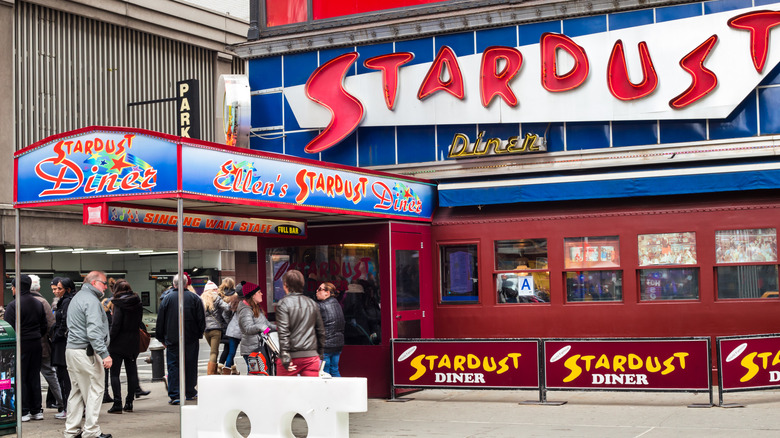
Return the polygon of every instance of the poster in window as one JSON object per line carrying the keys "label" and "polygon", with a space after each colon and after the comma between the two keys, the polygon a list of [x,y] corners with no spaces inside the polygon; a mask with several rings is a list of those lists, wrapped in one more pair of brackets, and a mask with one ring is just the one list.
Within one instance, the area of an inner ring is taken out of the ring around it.
{"label": "poster in window", "polygon": [[777,241],[775,228],[763,229],[725,230],[716,231],[716,263],[748,263],[777,262]]}
{"label": "poster in window", "polygon": [[567,268],[570,265],[580,265],[584,260],[584,252],[583,247],[579,246],[571,246],[569,249],[569,258],[567,261]]}
{"label": "poster in window", "polygon": [[695,232],[684,232],[680,233],[647,234],[638,236],[638,253],[640,266],[667,265],[692,265],[697,263],[696,242]]}
{"label": "poster in window", "polygon": [[465,251],[457,251],[449,254],[449,261],[450,289],[453,293],[457,293],[461,294],[466,293],[471,293],[473,288],[472,281],[470,254]]}
{"label": "poster in window", "polygon": [[590,246],[585,249],[586,253],[585,260],[588,262],[598,262],[599,260],[599,248],[596,246]]}
{"label": "poster in window", "polygon": [[595,237],[564,238],[564,245],[566,257],[565,264],[565,269],[576,269],[620,267],[619,244],[619,238],[616,236],[599,236]]}
{"label": "poster in window", "polygon": [[600,249],[601,251],[600,260],[605,262],[609,262],[614,261],[614,257],[615,251],[613,246],[601,246]]}

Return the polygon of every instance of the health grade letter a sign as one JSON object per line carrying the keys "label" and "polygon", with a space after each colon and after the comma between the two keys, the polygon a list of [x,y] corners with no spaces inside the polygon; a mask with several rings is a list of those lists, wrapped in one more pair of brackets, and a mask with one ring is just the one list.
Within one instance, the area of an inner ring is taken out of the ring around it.
{"label": "health grade letter a sign", "polygon": [[16,204],[28,204],[43,205],[79,202],[88,199],[97,199],[115,196],[132,197],[151,197],[176,190],[176,178],[177,149],[175,141],[140,130],[101,128],[86,128],[81,130],[50,137],[16,153],[16,164],[17,182],[15,200]]}
{"label": "health grade letter a sign", "polygon": [[511,340],[472,339],[468,340],[417,340],[411,341],[399,340],[393,341],[393,384],[397,387],[447,387],[481,389],[490,388],[506,388],[535,389],[539,388],[539,361],[537,340]]}

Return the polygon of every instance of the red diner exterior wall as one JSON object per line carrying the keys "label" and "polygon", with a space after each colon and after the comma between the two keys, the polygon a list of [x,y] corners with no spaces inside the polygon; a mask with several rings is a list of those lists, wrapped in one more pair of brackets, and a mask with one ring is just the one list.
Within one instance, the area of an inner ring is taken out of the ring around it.
{"label": "red diner exterior wall", "polygon": [[[777,228],[780,223],[780,204],[769,198],[741,199],[737,197],[720,199],[701,197],[645,200],[627,203],[621,200],[571,203],[554,206],[544,205],[487,206],[459,209],[439,209],[432,228],[435,247],[434,278],[441,278],[440,246],[455,243],[478,243],[479,304],[441,304],[441,283],[437,286],[434,316],[436,338],[583,337],[656,337],[711,336],[745,334],[773,333],[778,331],[777,316],[780,312],[780,299],[737,299],[721,300],[717,298],[715,274],[715,230]],[[699,300],[643,302],[639,300],[637,235],[641,234],[687,232],[696,232],[699,275]],[[623,289],[623,302],[566,302],[563,238],[619,235]],[[499,304],[494,283],[494,240],[546,238],[550,276],[550,303],[534,304]]]}

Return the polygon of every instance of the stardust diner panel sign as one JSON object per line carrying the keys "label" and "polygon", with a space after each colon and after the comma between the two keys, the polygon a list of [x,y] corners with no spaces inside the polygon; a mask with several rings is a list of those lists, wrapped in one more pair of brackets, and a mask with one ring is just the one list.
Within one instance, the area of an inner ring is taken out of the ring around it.
{"label": "stardust diner panel sign", "polygon": [[304,159],[293,161],[289,157],[268,155],[256,156],[238,152],[234,149],[227,150],[184,144],[182,154],[182,185],[190,192],[227,200],[250,201],[262,205],[327,211],[332,210],[370,215],[401,217],[411,219],[429,219],[433,213],[434,185],[417,180],[405,179],[384,174],[371,173]]}
{"label": "stardust diner panel sign", "polygon": [[710,391],[710,351],[708,338],[673,339],[596,339],[548,340],[544,341],[545,384],[547,389],[608,390],[640,391],[647,390],[690,391]]}
{"label": "stardust diner panel sign", "polygon": [[766,336],[732,337],[718,338],[718,355],[721,389],[725,391],[730,390],[734,391],[754,389],[776,388],[780,386],[780,333]]}
{"label": "stardust diner panel sign", "polygon": [[51,137],[17,153],[16,165],[17,181],[15,197],[17,204],[31,204],[52,203],[110,197],[152,197],[175,192],[177,188],[177,177],[176,173],[177,153],[175,138],[148,132],[107,129],[86,129]]}
{"label": "stardust diner panel sign", "polygon": [[[358,52],[347,53],[324,62],[312,72],[306,84],[285,88],[284,94],[300,127],[324,130],[306,146],[306,152],[316,153],[336,145],[360,126],[385,126],[639,120],[673,120],[727,117],[780,61],[780,33],[775,28],[780,22],[780,5],[765,5],[578,36],[554,32],[541,33],[537,43],[520,46],[489,46],[481,53],[458,56],[450,46],[442,46],[431,62],[411,63],[417,57],[428,53],[397,52],[361,59]],[[373,72],[353,75],[357,62]]]}
{"label": "stardust diner panel sign", "polygon": [[394,340],[392,345],[393,369],[393,385],[401,387],[450,387],[479,389],[484,388],[520,388],[531,389],[539,387],[538,340],[512,340],[466,339],[464,340]]}
{"label": "stardust diner panel sign", "polygon": [[434,207],[435,185],[426,181],[292,157],[229,147],[209,142],[185,142],[183,138],[143,130],[111,127],[91,127],[50,137],[15,153],[15,205],[51,205],[175,197],[179,196],[217,202],[230,202],[248,205],[426,221],[431,219]]}

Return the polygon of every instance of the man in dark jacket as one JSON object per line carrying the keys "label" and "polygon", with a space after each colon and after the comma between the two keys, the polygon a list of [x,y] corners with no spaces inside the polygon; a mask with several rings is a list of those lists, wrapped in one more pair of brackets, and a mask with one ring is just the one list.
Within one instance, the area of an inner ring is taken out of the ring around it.
{"label": "man in dark jacket", "polygon": [[[169,404],[176,405],[180,404],[179,363],[179,339],[178,322],[179,278],[177,274],[173,280],[173,288],[163,299],[158,312],[157,324],[155,337],[166,347],[166,357],[168,376],[168,386]],[[194,400],[198,397],[196,389],[198,370],[199,341],[202,337],[206,327],[204,307],[200,298],[193,292],[186,290],[186,286],[190,286],[188,275],[185,281],[185,289],[183,296],[185,376],[185,396],[187,400]]]}
{"label": "man in dark jacket", "polygon": [[[41,385],[40,378],[42,355],[41,339],[48,331],[46,316],[43,305],[30,293],[31,281],[30,276],[22,274],[18,282],[20,294],[17,296],[17,282],[15,278],[12,284],[12,292],[17,298],[7,305],[4,319],[16,330],[17,338],[21,343],[22,421],[43,420]],[[21,302],[20,313],[20,321],[16,320],[16,311],[17,299]]]}
{"label": "man in dark jacket", "polygon": [[282,276],[283,286],[286,296],[278,302],[276,310],[277,326],[280,346],[280,356],[277,360],[277,376],[318,376],[320,363],[324,353],[325,335],[324,325],[317,303],[302,294],[305,282],[302,272],[295,270],[289,270]]}

